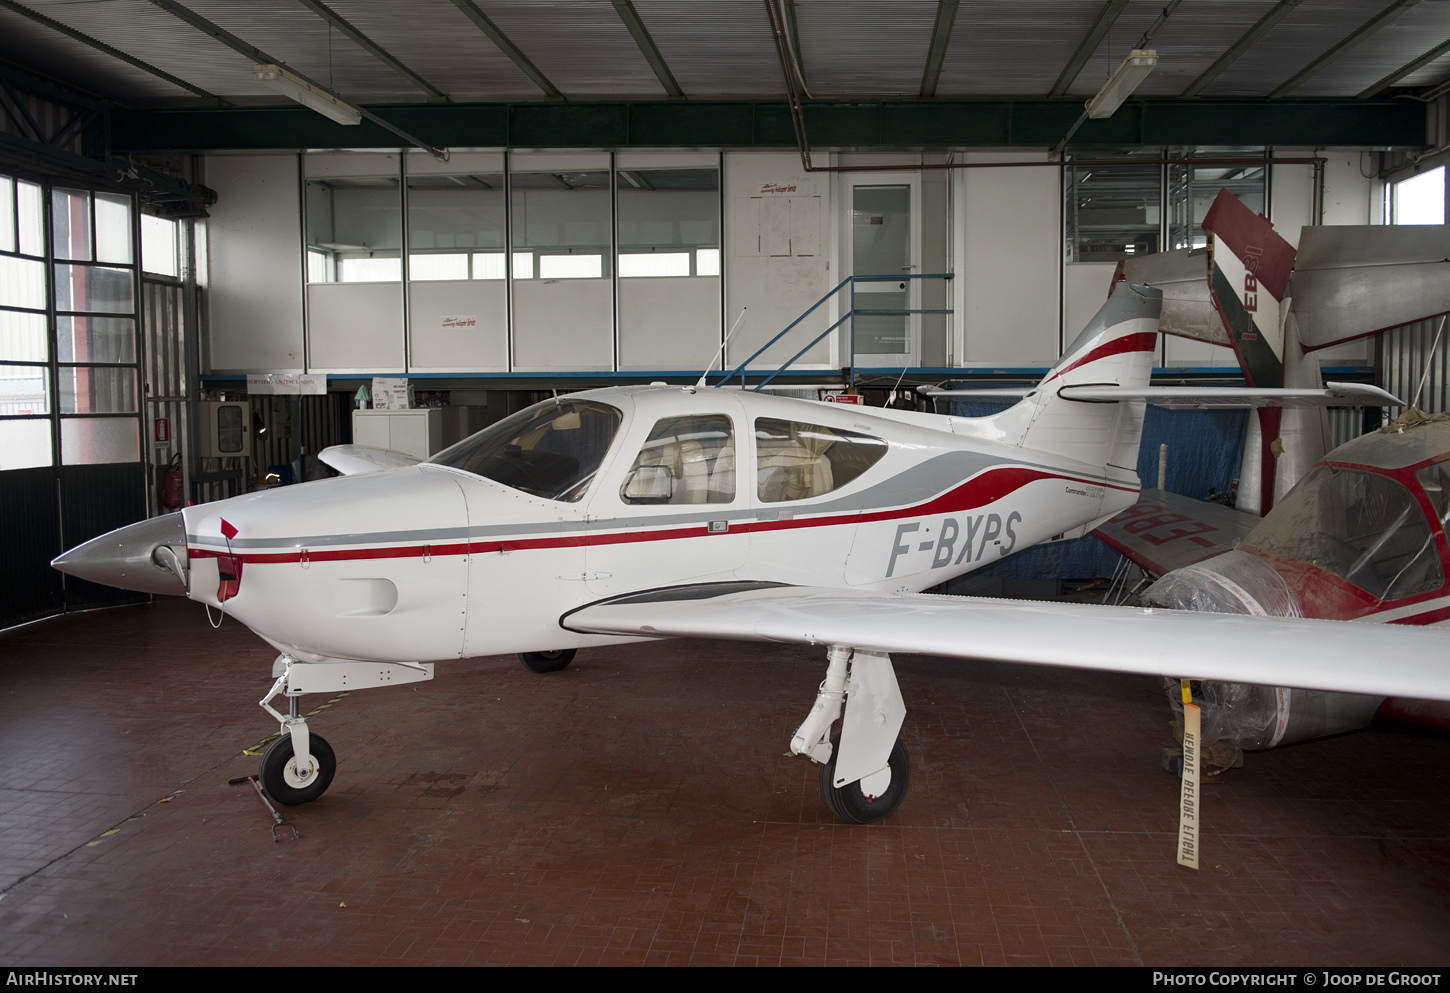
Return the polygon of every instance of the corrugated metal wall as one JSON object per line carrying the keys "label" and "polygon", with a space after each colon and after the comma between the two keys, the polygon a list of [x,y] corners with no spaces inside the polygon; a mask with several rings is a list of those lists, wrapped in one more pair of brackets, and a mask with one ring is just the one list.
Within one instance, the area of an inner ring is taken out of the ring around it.
{"label": "corrugated metal wall", "polygon": [[1450,346],[1441,332],[1445,324],[1444,317],[1412,324],[1382,333],[1377,339],[1377,384],[1409,403],[1414,403],[1418,393],[1418,408],[1427,413],[1447,412],[1447,388],[1450,384],[1450,364],[1447,360],[1447,350]]}

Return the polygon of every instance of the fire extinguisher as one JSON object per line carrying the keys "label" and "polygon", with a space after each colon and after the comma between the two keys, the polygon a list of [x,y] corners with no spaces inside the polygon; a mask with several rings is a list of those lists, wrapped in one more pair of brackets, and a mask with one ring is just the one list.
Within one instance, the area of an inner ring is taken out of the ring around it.
{"label": "fire extinguisher", "polygon": [[178,452],[173,458],[169,469],[164,478],[162,493],[162,506],[170,512],[179,509],[182,503],[183,491],[183,480],[181,468],[181,456]]}

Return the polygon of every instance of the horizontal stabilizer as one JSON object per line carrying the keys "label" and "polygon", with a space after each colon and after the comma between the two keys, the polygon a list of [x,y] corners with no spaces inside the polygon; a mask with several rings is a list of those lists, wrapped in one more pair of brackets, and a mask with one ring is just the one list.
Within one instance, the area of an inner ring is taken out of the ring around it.
{"label": "horizontal stabilizer", "polygon": [[1303,347],[1312,350],[1450,312],[1450,229],[1443,225],[1376,225],[1368,226],[1304,226],[1289,289]]}
{"label": "horizontal stabilizer", "polygon": [[326,448],[319,453],[318,459],[345,475],[351,475],[419,464],[421,460],[400,452],[354,445],[341,445]]}
{"label": "horizontal stabilizer", "polygon": [[[695,637],[818,645],[842,645],[866,650],[1133,673],[1176,679],[1185,678],[1450,701],[1450,669],[1442,660],[1450,638],[1441,630],[1388,625],[1050,602],[1032,602],[922,594],[890,594],[803,587],[740,590],[737,583],[640,593],[584,607],[560,618],[563,627],[578,632],[640,637]],[[681,599],[681,589],[695,592]]]}
{"label": "horizontal stabilizer", "polygon": [[1231,342],[1211,297],[1209,275],[1209,254],[1205,248],[1194,248],[1132,257],[1118,264],[1126,281],[1152,286],[1163,291],[1163,305],[1159,320],[1159,330],[1165,333],[1228,347]]}
{"label": "horizontal stabilizer", "polygon": [[1261,520],[1258,516],[1226,506],[1156,489],[1142,490],[1138,502],[1091,533],[1155,577],[1234,549]]}

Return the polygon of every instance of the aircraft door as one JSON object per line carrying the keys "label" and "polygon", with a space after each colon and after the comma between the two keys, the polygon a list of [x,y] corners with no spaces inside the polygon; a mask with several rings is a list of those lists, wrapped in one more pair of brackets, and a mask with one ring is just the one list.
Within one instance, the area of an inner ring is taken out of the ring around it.
{"label": "aircraft door", "polygon": [[737,467],[744,450],[738,432],[737,401],[719,396],[720,411],[640,418],[644,432],[625,444],[625,454],[590,500],[586,555],[586,584],[593,598],[679,584],[731,580],[747,562],[749,535],[742,527],[750,513],[749,496]]}

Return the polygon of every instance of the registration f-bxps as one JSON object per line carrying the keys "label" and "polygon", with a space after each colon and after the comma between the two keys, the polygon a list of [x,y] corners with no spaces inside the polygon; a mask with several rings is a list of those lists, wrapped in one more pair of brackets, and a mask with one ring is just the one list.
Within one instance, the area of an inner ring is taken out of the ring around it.
{"label": "registration f-bxps", "polygon": [[[827,675],[790,748],[820,765],[821,794],[833,813],[863,823],[892,814],[906,793],[910,764],[898,737],[905,710],[888,653],[903,652],[1450,700],[1450,671],[1440,663],[1444,635],[1357,624],[947,597],[919,592],[1036,543],[1080,535],[1134,503],[1140,487],[1135,470],[1162,293],[1123,283],[1035,389],[1001,414],[971,418],[834,405],[707,387],[627,387],[577,393],[525,409],[420,464],[385,453],[343,446],[322,456],[347,475],[196,506],[107,534],[62,555],[54,564],[67,573],[129,589],[188,595],[241,621],[280,651],[264,706],[284,732],[261,759],[262,785],[281,803],[301,803],[323,794],[335,772],[334,753],[299,714],[298,695],[432,679],[435,662],[513,652],[534,670],[561,669],[580,648],[653,638],[695,636],[824,645]],[[1381,403],[1393,399],[1366,386],[1318,391],[1257,391],[1257,403]]]}

